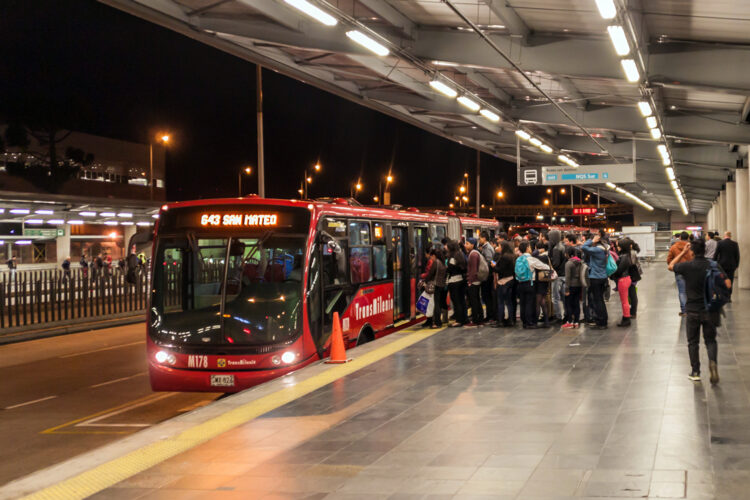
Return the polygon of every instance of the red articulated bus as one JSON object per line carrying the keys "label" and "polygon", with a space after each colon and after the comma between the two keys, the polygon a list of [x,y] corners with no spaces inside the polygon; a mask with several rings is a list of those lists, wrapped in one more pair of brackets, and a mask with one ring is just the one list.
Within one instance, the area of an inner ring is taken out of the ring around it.
{"label": "red articulated bus", "polygon": [[446,214],[356,206],[348,200],[316,201],[281,200],[251,197],[174,203],[162,207],[155,237],[152,264],[152,294],[148,315],[147,347],[151,387],[157,391],[193,391],[236,392],[285,374],[328,356],[334,311],[340,314],[345,343],[349,348],[372,340],[419,321],[416,310],[417,277],[425,265],[424,250],[435,240],[473,236],[486,229],[493,237],[498,231],[497,221]]}

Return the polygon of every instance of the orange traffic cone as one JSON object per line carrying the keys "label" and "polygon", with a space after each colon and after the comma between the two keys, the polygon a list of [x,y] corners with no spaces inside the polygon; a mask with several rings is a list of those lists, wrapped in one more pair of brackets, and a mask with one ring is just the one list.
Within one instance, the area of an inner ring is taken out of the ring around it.
{"label": "orange traffic cone", "polygon": [[338,312],[333,312],[333,327],[331,341],[331,352],[330,359],[325,363],[334,364],[348,363],[349,359],[347,359],[346,354],[341,326]]}

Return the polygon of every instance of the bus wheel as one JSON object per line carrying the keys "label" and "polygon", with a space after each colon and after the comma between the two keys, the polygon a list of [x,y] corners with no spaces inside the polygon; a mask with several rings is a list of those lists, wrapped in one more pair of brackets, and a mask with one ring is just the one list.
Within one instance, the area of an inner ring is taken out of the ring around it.
{"label": "bus wheel", "polygon": [[374,340],[374,333],[371,327],[367,326],[361,330],[357,340],[357,346],[362,345]]}

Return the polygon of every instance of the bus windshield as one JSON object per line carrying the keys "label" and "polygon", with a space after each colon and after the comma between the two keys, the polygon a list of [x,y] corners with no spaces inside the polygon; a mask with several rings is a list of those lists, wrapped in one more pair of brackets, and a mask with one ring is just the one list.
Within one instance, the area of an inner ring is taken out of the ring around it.
{"label": "bus windshield", "polygon": [[260,347],[282,346],[295,340],[302,332],[302,305],[304,257],[311,213],[305,208],[265,206],[193,207],[172,209],[162,213],[159,224],[154,262],[153,288],[149,322],[150,335],[157,343],[175,346]]}
{"label": "bus windshield", "polygon": [[302,320],[301,305],[304,238],[290,235],[276,235],[270,232],[259,236],[205,237],[189,234],[185,237],[160,239],[157,250],[151,316],[151,333],[156,340],[173,344],[232,345],[259,346],[273,344],[284,344],[296,338],[301,331]]}

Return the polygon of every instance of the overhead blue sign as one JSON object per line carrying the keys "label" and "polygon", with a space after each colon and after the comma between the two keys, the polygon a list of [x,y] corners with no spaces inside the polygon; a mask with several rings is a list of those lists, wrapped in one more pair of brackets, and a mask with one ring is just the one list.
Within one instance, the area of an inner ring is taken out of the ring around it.
{"label": "overhead blue sign", "polygon": [[635,182],[635,170],[633,164],[627,164],[611,165],[582,165],[577,168],[566,166],[542,166],[542,184],[546,185],[565,184],[602,184],[606,182],[623,183],[630,183]]}

